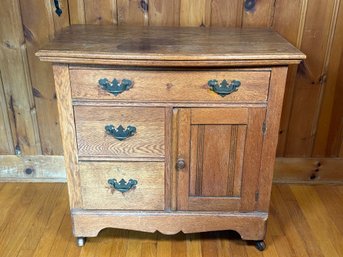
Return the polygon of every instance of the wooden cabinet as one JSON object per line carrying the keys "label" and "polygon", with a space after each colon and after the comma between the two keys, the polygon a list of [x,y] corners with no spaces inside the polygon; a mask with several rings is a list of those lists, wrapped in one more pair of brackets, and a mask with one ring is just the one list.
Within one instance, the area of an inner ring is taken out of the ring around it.
{"label": "wooden cabinet", "polygon": [[267,30],[244,30],[189,28],[142,28],[81,25],[68,28],[59,33],[51,43],[37,53],[41,60],[53,62],[53,66],[66,165],[74,236],[78,238],[79,245],[84,245],[84,237],[95,237],[101,229],[108,227],[172,234],[180,232],[189,233],[218,230],[236,230],[243,239],[256,240],[258,249],[264,249],[263,240],[265,236],[279,123],[288,64],[297,64],[305,56],[275,33]]}
{"label": "wooden cabinet", "polygon": [[257,178],[259,173],[259,163],[261,159],[266,109],[260,108],[233,107],[231,108],[182,108],[177,110],[178,127],[177,163],[181,161],[185,163],[184,167],[177,169],[177,210],[202,211],[253,211],[257,200],[258,188]]}

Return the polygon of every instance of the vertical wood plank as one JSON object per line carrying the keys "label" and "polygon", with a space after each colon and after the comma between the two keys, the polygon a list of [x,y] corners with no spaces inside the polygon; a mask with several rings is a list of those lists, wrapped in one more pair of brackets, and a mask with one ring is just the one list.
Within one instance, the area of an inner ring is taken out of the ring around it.
{"label": "vertical wood plank", "polygon": [[179,26],[180,20],[180,0],[149,0],[149,25],[152,26]]}
{"label": "vertical wood plank", "polygon": [[[54,85],[52,71],[50,63],[42,62],[35,56],[35,52],[50,39],[53,37],[55,30],[59,30],[69,25],[68,5],[66,1],[61,2],[62,14],[59,18],[55,12],[55,8],[52,2],[48,0],[30,1],[20,0],[25,38],[27,47],[28,62],[30,69],[30,77],[33,86],[32,91],[35,98],[35,102],[37,109],[37,115],[42,148],[42,153],[51,155],[62,154],[62,145],[58,119],[56,95]],[[31,15],[38,12],[41,15]]]}
{"label": "vertical wood plank", "polygon": [[188,196],[189,192],[188,188],[189,184],[190,156],[190,139],[189,141],[190,135],[190,109],[186,108],[179,109],[178,118],[178,143],[179,141],[177,149],[178,154],[177,159],[183,159],[186,164],[185,168],[177,172],[177,197],[176,201],[178,210],[188,210]]}
{"label": "vertical wood plank", "polygon": [[255,6],[254,8],[250,9],[244,8],[242,23],[243,28],[244,27],[269,27],[271,26],[274,9],[274,4],[275,0],[265,0],[261,1],[256,1]]}
{"label": "vertical wood plank", "polygon": [[165,162],[165,176],[164,174],[165,182],[165,187],[164,192],[165,198],[164,203],[165,201],[165,210],[170,210],[172,205],[171,203],[172,179],[173,168],[174,162],[172,156],[173,149],[172,142],[173,138],[172,136],[173,130],[172,125],[173,127],[173,109],[171,108],[165,108]]}
{"label": "vertical wood plank", "polygon": [[76,135],[74,124],[74,116],[72,104],[70,81],[69,74],[69,70],[67,65],[57,65],[56,63],[53,67],[57,98],[59,99],[58,104],[59,116],[61,127],[66,168],[67,173],[68,187],[70,203],[70,208],[80,208],[82,200],[81,199],[80,178],[79,176],[78,167]]}
{"label": "vertical wood plank", "polygon": [[[230,142],[238,140],[235,138],[231,138],[232,125],[221,125],[217,126],[209,125],[204,125],[203,143],[203,151],[198,151],[205,157],[201,160],[196,158],[197,163],[202,164],[202,174],[196,174],[201,177],[202,185],[196,185],[196,189],[199,188],[200,192],[200,196],[232,196],[232,192],[228,192],[228,187],[231,183],[233,181],[232,170],[229,165],[230,161],[236,161],[234,160],[230,160]],[[231,149],[235,151],[237,149]],[[190,159],[193,159],[192,155]],[[213,135],[216,135],[214,138]]]}
{"label": "vertical wood plank", "polygon": [[285,151],[285,156],[298,156],[306,157],[311,155],[316,129],[318,109],[320,105],[320,95],[324,82],[323,76],[326,70],[325,65],[327,50],[329,46],[329,38],[333,12],[336,0],[332,0],[324,2],[319,0],[308,1],[304,31],[301,46],[301,50],[308,56],[297,76],[295,87],[293,105],[290,118],[290,126],[288,130]]}
{"label": "vertical wood plank", "polygon": [[343,140],[343,123],[341,118],[343,114],[343,109],[341,100],[343,96],[342,83],[342,73],[343,57],[343,2],[340,0],[335,2],[336,4],[336,11],[333,18],[334,20],[332,26],[336,27],[332,31],[332,43],[327,70],[327,80],[325,84],[318,122],[318,127],[312,153],[312,157],[321,156],[338,156],[339,148]]}
{"label": "vertical wood plank", "polygon": [[287,67],[277,67],[272,69],[270,84],[270,88],[268,105],[266,119],[266,131],[264,137],[264,142],[262,150],[261,166],[260,170],[261,170],[259,177],[259,200],[257,206],[257,210],[268,212],[269,208],[269,203],[274,167],[276,149],[277,145],[278,131],[281,114],[281,107],[280,103],[282,102],[284,94],[286,77],[287,75]]}
{"label": "vertical wood plank", "polygon": [[85,24],[85,11],[84,0],[69,0],[68,2],[69,8],[69,12],[70,24]]}
{"label": "vertical wood plank", "polygon": [[239,0],[233,0],[229,1],[225,0],[212,0],[211,5],[211,26],[220,27],[240,27],[242,22],[243,8],[243,1]]}
{"label": "vertical wood plank", "polygon": [[[341,0],[336,0],[335,3],[332,17],[326,57],[325,60],[323,71],[327,80],[324,79],[320,94],[320,101],[317,110],[318,115],[317,126],[312,153],[312,157],[320,156],[324,156],[327,154],[332,155],[333,154],[337,155],[337,153],[327,153],[327,149],[328,137],[332,115],[335,110],[333,109],[335,96],[336,87],[339,87],[337,80],[340,58],[343,52],[343,6]],[[334,144],[336,142],[330,142]]]}
{"label": "vertical wood plank", "polygon": [[176,210],[177,206],[177,194],[178,196],[177,189],[177,173],[175,165],[178,157],[178,136],[179,116],[178,118],[179,111],[177,108],[173,108],[172,117],[172,122],[171,127],[172,125],[172,138],[171,155],[172,153],[171,160],[170,170],[171,174],[171,210]]}
{"label": "vertical wood plank", "polygon": [[334,156],[343,157],[343,107],[342,103],[343,91],[343,52],[341,55],[339,67],[337,72],[338,76],[336,82],[336,88],[334,94],[334,100],[332,110],[332,116],[330,125],[330,132],[328,137],[327,156]]}
{"label": "vertical wood plank", "polygon": [[90,24],[117,24],[117,9],[116,0],[96,0],[98,1],[90,0],[84,0],[85,22],[85,23]]}
{"label": "vertical wood plank", "polygon": [[0,74],[0,154],[14,154],[14,143],[12,137],[10,125],[10,121],[8,116],[8,112],[6,104],[5,94],[3,89],[3,85],[1,75],[1,71]]}
{"label": "vertical wood plank", "polygon": [[[244,158],[243,170],[242,179],[241,200],[241,204],[240,211],[251,211],[255,210],[255,205],[257,200],[256,195],[258,189],[259,171],[263,169],[259,167],[261,157],[263,142],[262,126],[266,116],[266,110],[263,108],[250,108],[249,110],[248,127],[246,136],[245,147],[245,156],[250,158]],[[267,172],[263,170],[263,173]]]}
{"label": "vertical wood plank", "polygon": [[193,27],[202,26],[206,27],[210,26],[211,12],[211,7],[210,9],[211,1],[209,0],[181,0],[180,7],[180,26],[191,26]]}
{"label": "vertical wood plank", "polygon": [[[308,0],[293,1],[281,0],[276,0],[275,5],[275,13],[273,21],[273,29],[279,33],[295,46],[299,48],[301,44],[305,21],[305,17],[307,8],[307,4]],[[279,131],[279,136],[277,152],[277,156],[283,156],[286,144],[287,135],[288,129],[291,124],[289,122],[293,101],[294,90],[296,78],[298,67],[298,65],[291,65],[288,70],[288,74],[287,78],[285,95],[283,104],[282,113]]]}
{"label": "vertical wood plank", "polygon": [[117,0],[117,11],[118,17],[117,17],[119,26],[120,25],[148,25],[148,0]]}
{"label": "vertical wood plank", "polygon": [[7,108],[12,131],[12,136],[18,151],[24,154],[41,154],[40,138],[37,127],[37,122],[36,111],[32,95],[31,83],[28,76],[27,57],[26,47],[24,41],[24,35],[22,27],[22,23],[19,4],[18,0],[7,0],[1,2],[0,15],[1,19],[0,26],[0,40],[1,44],[0,59],[0,67]]}

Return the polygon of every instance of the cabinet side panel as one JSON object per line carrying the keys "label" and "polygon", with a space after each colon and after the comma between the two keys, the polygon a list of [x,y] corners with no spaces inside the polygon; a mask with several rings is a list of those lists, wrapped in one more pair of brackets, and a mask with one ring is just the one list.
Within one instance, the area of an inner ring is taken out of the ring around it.
{"label": "cabinet side panel", "polygon": [[261,160],[261,156],[263,141],[263,133],[262,128],[265,117],[266,112],[264,108],[250,108],[249,111],[248,128],[246,136],[245,147],[244,161],[243,168],[242,187],[241,198],[242,198],[240,210],[245,212],[254,210],[256,203],[258,199],[258,187],[260,166]]}
{"label": "cabinet side panel", "polygon": [[273,174],[277,143],[278,141],[278,133],[279,127],[282,108],[282,103],[284,95],[286,78],[287,74],[287,67],[276,67],[272,69],[271,81],[270,84],[269,99],[267,108],[266,123],[266,129],[264,137],[264,143],[262,151],[262,156],[260,173],[259,180],[259,200],[257,204],[257,210],[262,211],[268,211],[269,205]]}
{"label": "cabinet side panel", "polygon": [[68,65],[60,65],[54,64],[53,68],[58,105],[59,117],[61,129],[64,153],[67,175],[68,184],[68,188],[70,203],[70,208],[76,208],[81,207],[80,181],[77,163],[78,163],[77,156],[77,147],[75,133],[74,119],[71,95],[71,90],[69,76],[69,72]]}

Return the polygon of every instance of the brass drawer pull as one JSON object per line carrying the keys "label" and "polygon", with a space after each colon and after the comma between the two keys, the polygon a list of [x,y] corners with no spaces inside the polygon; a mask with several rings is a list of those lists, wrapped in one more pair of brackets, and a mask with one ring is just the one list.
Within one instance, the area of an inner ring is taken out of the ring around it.
{"label": "brass drawer pull", "polygon": [[241,82],[237,80],[233,80],[229,83],[228,84],[227,80],[223,80],[219,85],[217,80],[209,80],[208,82],[208,86],[209,86],[211,90],[223,97],[232,93],[238,90],[238,88],[241,84]]}
{"label": "brass drawer pull", "polygon": [[105,128],[106,133],[112,136],[118,140],[121,141],[126,139],[129,137],[133,136],[136,132],[136,127],[132,126],[129,125],[126,129],[121,125],[118,126],[118,128],[116,128],[112,125],[106,125]]}
{"label": "brass drawer pull", "polygon": [[123,179],[121,179],[118,183],[116,179],[108,179],[108,184],[114,189],[122,193],[128,192],[129,191],[135,188],[138,183],[138,181],[133,179],[129,179],[129,181],[127,182]]}
{"label": "brass drawer pull", "polygon": [[103,78],[98,81],[100,87],[110,93],[116,96],[121,93],[133,87],[133,84],[131,80],[125,79],[121,80],[121,82],[120,83],[117,79],[113,79],[111,83],[107,78]]}

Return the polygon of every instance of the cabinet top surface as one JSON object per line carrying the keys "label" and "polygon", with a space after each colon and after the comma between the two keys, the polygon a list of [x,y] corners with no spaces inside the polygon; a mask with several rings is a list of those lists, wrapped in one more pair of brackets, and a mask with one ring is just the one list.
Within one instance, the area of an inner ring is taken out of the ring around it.
{"label": "cabinet top surface", "polygon": [[244,62],[252,64],[269,64],[267,63],[280,64],[297,63],[306,56],[274,31],[266,29],[239,29],[227,28],[153,27],[140,27],[89,25],[73,25],[56,34],[54,39],[35,54],[42,60],[55,62],[76,63],[98,63],[102,62],[109,64],[113,61],[117,60],[134,62],[141,61],[185,62],[185,67],[187,61],[196,62],[220,61],[230,63],[239,61],[244,64]]}

